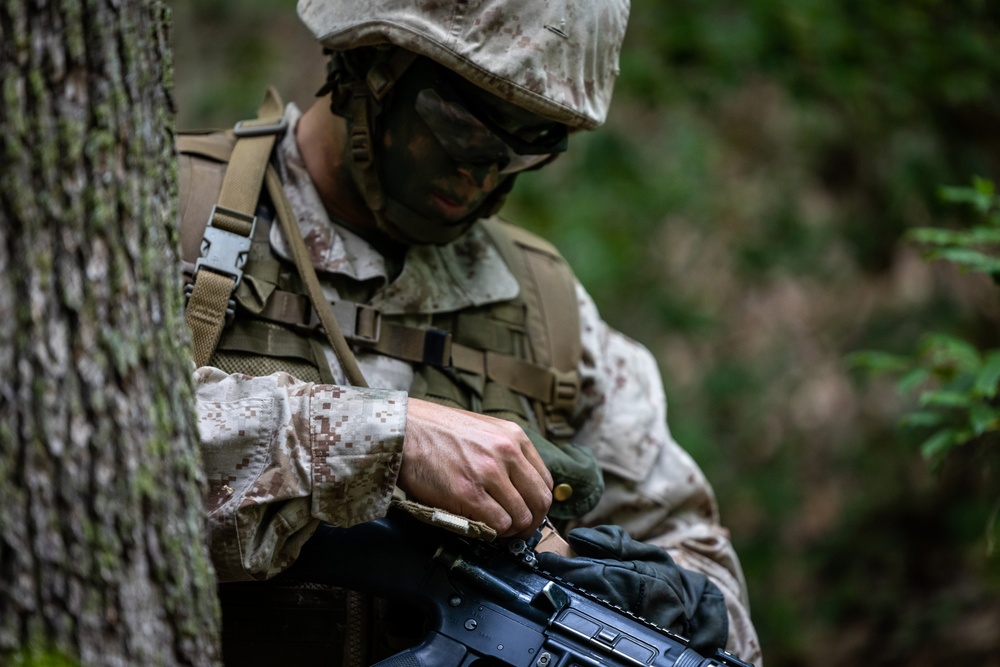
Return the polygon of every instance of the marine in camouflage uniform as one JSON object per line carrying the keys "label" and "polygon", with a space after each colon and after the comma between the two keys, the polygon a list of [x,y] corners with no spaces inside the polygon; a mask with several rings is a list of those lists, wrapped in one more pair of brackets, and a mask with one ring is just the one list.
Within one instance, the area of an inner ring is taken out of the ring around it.
{"label": "marine in camouflage uniform", "polygon": [[[348,327],[357,328],[362,311],[382,322],[377,336],[345,331],[368,387],[351,386],[340,357],[316,332],[315,319],[277,303],[305,303],[289,245],[278,223],[258,228],[246,277],[235,296],[235,317],[195,376],[204,462],[207,472],[211,551],[221,581],[265,580],[286,570],[321,525],[348,526],[383,517],[398,486],[417,500],[476,520],[504,535],[521,534],[536,526],[546,512],[564,517],[563,528],[620,525],[632,538],[664,549],[683,576],[699,572],[725,600],[728,650],[759,665],[760,656],[739,561],[720,522],[713,492],[700,469],[669,434],[661,379],[651,353],[604,323],[586,291],[572,278],[565,296],[574,321],[573,369],[543,368],[556,379],[572,376],[569,406],[510,389],[517,382],[489,376],[489,359],[538,370],[523,315],[539,309],[525,300],[524,268],[513,267],[507,236],[519,239],[521,250],[557,267],[561,261],[554,249],[492,217],[520,168],[541,166],[566,146],[545,136],[553,128],[593,129],[605,119],[628,9],[626,0],[573,3],[554,0],[414,3],[409,0],[299,0],[299,14],[333,56],[328,93],[304,114],[288,104],[271,160],[326,299],[354,308]],[[181,151],[181,208],[184,219],[205,218],[220,188],[234,139],[231,135],[198,137]],[[554,482],[521,427],[594,456],[603,473],[603,493],[585,501],[548,492]],[[463,196],[384,165],[398,155],[402,166],[426,136],[471,186]],[[371,342],[392,332],[446,332],[451,355],[433,362]],[[514,320],[496,330],[514,339],[513,351],[499,352],[462,330],[497,327],[496,320]],[[373,76],[380,66],[388,73],[389,91],[372,104]],[[199,234],[182,233],[186,257],[193,262],[201,251]],[[458,370],[447,363],[461,353],[486,360],[477,375],[474,363]],[[367,156],[351,150],[359,131],[373,144]],[[485,168],[460,162],[477,151],[492,156]],[[477,107],[470,120],[453,96],[464,102],[475,96]],[[275,215],[265,196],[258,211],[264,220]],[[504,128],[503,113],[528,120]],[[408,121],[418,126],[414,136],[399,130]],[[449,138],[447,121],[459,129]],[[465,411],[505,417],[494,420]]]}

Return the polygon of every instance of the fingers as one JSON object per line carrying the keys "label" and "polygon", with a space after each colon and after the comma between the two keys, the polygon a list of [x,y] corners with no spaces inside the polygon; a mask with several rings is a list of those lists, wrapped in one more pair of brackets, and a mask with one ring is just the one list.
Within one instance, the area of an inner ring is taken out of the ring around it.
{"label": "fingers", "polygon": [[522,429],[517,426],[517,433],[523,454],[533,468],[541,477],[547,489],[551,489],[554,485],[554,481],[550,473],[537,449]]}
{"label": "fingers", "polygon": [[624,560],[624,546],[628,538],[623,529],[617,526],[601,526],[597,527],[582,527],[573,529],[567,537],[574,550],[578,555],[592,558]]}
{"label": "fingers", "polygon": [[[543,464],[544,476],[540,476],[535,468],[528,470],[519,467],[511,470],[510,481],[511,485],[522,502],[523,506],[520,516],[510,512],[513,522],[510,533],[514,535],[525,536],[541,524],[552,503],[552,478]],[[507,504],[501,503],[506,508]]]}
{"label": "fingers", "polygon": [[526,454],[538,454],[520,428],[508,422],[500,422],[497,432],[491,432],[492,442],[479,433],[484,456],[480,456],[474,470],[466,470],[470,487],[463,496],[471,500],[466,515],[483,521],[497,530],[501,536],[528,536],[543,520],[552,502],[551,477],[543,463],[541,473]]}
{"label": "fingers", "polygon": [[521,428],[511,422],[413,399],[409,399],[402,462],[397,484],[416,500],[487,523],[502,535],[528,535],[543,519],[551,504],[552,478],[533,445]]}
{"label": "fingers", "polygon": [[573,529],[566,537],[577,555],[604,560],[635,561],[656,564],[673,562],[668,553],[658,546],[633,539],[621,526],[602,525],[595,527],[582,527]]}
{"label": "fingers", "polygon": [[484,489],[489,497],[505,515],[499,517],[501,525],[495,526],[501,536],[528,536],[543,520],[551,503],[551,492],[539,483],[533,469],[532,474],[536,479],[523,480],[519,483],[514,479],[524,472],[513,472],[510,479],[499,477],[495,479],[493,485]]}
{"label": "fingers", "polygon": [[552,477],[531,441],[518,425],[503,420],[496,420],[494,426],[498,429],[497,440],[486,445],[491,453],[497,456],[496,462],[501,468],[491,473],[486,469],[484,490],[508,514],[510,525],[506,530],[498,531],[502,536],[519,535],[526,536],[541,523],[552,502]]}
{"label": "fingers", "polygon": [[531,514],[527,507],[513,487],[508,485],[508,489],[493,488],[489,493],[484,489],[480,490],[479,496],[474,498],[467,511],[464,515],[483,522],[496,530],[499,536],[506,537],[520,533],[531,520]]}

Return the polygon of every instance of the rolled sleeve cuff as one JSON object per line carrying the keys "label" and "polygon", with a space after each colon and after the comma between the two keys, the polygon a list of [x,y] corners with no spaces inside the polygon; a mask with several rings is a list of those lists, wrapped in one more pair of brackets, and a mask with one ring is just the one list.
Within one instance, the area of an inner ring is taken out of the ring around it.
{"label": "rolled sleeve cuff", "polygon": [[401,391],[317,385],[311,395],[309,417],[310,444],[312,456],[312,516],[333,525],[346,527],[380,518],[387,512],[401,464],[406,412],[407,394]]}

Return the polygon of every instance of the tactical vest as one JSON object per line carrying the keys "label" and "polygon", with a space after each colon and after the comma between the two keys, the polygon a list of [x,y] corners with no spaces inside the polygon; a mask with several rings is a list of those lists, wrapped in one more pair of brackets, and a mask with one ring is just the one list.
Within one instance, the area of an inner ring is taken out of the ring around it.
{"label": "tactical vest", "polygon": [[[493,219],[482,222],[491,241],[521,286],[516,299],[431,316],[385,315],[363,301],[346,298],[330,304],[340,330],[353,349],[409,361],[415,370],[409,396],[511,420],[525,427],[556,480],[557,490],[550,517],[565,521],[581,516],[595,505],[604,489],[599,468],[590,453],[568,442],[574,432],[573,413],[579,391],[580,328],[574,278],[565,261],[551,244],[517,227]],[[295,266],[273,254],[268,238],[277,208],[261,183],[275,141],[286,128],[276,115],[269,120],[244,122],[225,132],[183,134],[178,137],[182,258],[187,285],[189,320],[200,318],[215,330],[206,344],[204,334],[194,333],[196,360],[229,372],[260,376],[283,370],[304,381],[333,383],[333,374],[325,358],[320,320]],[[256,593],[237,587],[224,587],[224,608],[245,608]],[[330,599],[329,593],[300,589],[289,594],[299,602],[285,605],[289,610],[308,600],[322,608]],[[320,644],[317,653],[329,656],[328,645]],[[339,287],[342,296],[350,297],[350,286]],[[252,614],[238,617],[244,625],[254,618]],[[342,608],[338,592],[333,607]]]}
{"label": "tactical vest", "polygon": [[[331,304],[341,331],[354,348],[412,362],[415,374],[408,394],[447,405],[508,419],[526,427],[535,427],[556,446],[567,444],[574,431],[572,416],[579,390],[580,329],[574,278],[567,264],[551,244],[515,226],[492,219],[483,222],[491,240],[522,287],[515,299],[449,313],[436,313],[417,327],[410,315],[384,315],[365,303],[343,300]],[[318,319],[293,265],[274,256],[268,240],[273,209],[266,196],[255,203],[257,221],[249,238],[241,278],[227,305],[226,323],[207,363],[223,370],[260,376],[283,370],[304,381],[333,382],[333,377],[323,353]],[[181,239],[186,281],[194,286],[198,264],[214,251],[209,244],[222,245],[221,232],[211,222],[219,218],[216,208],[230,157],[238,140],[232,131],[181,135],[177,142],[180,158],[180,193]],[[596,503],[594,480],[579,478],[584,472],[566,470],[571,495],[555,502],[552,518],[576,518]],[[591,492],[577,493],[586,486]]]}

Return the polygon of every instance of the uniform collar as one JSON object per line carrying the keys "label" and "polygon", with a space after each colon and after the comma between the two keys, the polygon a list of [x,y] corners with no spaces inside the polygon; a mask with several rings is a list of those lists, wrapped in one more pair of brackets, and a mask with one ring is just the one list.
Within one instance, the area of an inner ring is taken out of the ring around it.
{"label": "uniform collar", "polygon": [[[411,246],[407,251],[400,275],[389,284],[385,260],[373,246],[359,236],[330,219],[306,170],[294,137],[294,131],[288,131],[278,146],[279,167],[285,191],[317,272],[343,276],[358,281],[372,281],[382,286],[370,303],[386,314],[451,312],[515,298],[519,292],[518,282],[479,223],[475,224],[462,237],[444,246]],[[291,254],[278,225],[272,225],[269,236],[272,247],[281,258],[291,261]],[[285,114],[290,129],[295,127],[302,114],[294,104],[288,104]]]}

